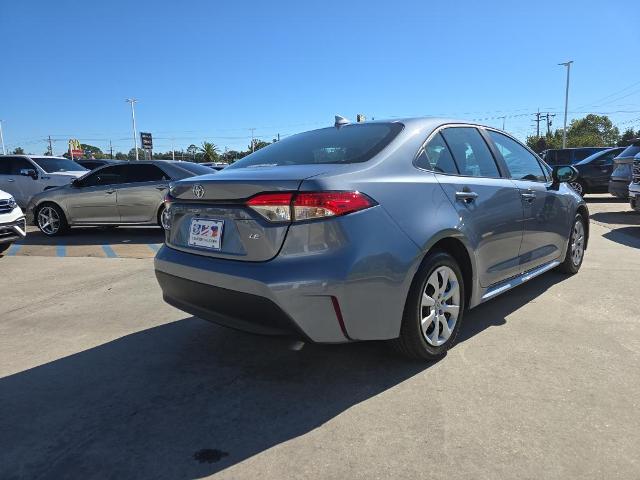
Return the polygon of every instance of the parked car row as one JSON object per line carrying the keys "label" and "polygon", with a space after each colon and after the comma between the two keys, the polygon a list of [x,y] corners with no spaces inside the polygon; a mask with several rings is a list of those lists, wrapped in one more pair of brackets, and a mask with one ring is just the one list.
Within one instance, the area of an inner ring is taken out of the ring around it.
{"label": "parked car row", "polygon": [[[51,236],[62,234],[70,227],[78,225],[161,225],[164,196],[168,188],[169,182],[197,175],[203,175],[215,173],[211,168],[195,163],[163,160],[149,161],[80,160],[74,161],[61,157],[16,155],[0,156],[0,188],[11,194],[13,201],[23,209],[29,223],[35,223],[44,234]],[[93,168],[89,170],[80,164]]]}
{"label": "parked car row", "polygon": [[604,193],[608,192],[615,197],[628,198],[632,182],[632,172],[634,159],[640,154],[640,139],[635,139],[628,147],[592,147],[557,149],[543,151],[542,156],[546,163],[552,166],[565,165],[571,165],[575,167],[578,173],[576,180],[571,182],[571,186],[581,195],[592,193]]}

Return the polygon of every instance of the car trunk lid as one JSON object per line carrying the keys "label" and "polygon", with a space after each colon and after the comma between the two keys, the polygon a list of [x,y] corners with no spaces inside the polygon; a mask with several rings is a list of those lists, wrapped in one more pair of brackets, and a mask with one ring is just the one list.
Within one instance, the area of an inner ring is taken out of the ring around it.
{"label": "car trunk lid", "polygon": [[[169,247],[200,255],[246,261],[266,261],[276,256],[282,246],[290,223],[270,222],[245,205],[246,200],[262,192],[297,191],[304,180],[323,173],[335,166],[326,165],[256,166],[248,168],[226,169],[214,174],[181,180],[172,184],[170,215],[171,227],[167,234],[166,242]],[[200,234],[214,236],[212,247],[204,247],[198,239]],[[219,241],[214,238],[220,234]]]}

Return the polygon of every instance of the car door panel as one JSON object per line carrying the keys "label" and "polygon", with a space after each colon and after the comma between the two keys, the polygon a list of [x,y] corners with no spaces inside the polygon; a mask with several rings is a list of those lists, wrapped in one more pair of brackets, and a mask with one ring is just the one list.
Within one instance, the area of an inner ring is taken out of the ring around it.
{"label": "car door panel", "polygon": [[518,189],[523,210],[523,234],[519,257],[519,274],[541,265],[560,258],[564,249],[570,223],[568,216],[568,206],[556,187],[551,184],[548,174],[534,154],[514,139],[500,132],[490,130],[487,135],[493,143],[496,152],[508,170],[511,180]]}
{"label": "car door panel", "polygon": [[461,228],[476,250],[476,263],[480,284],[484,287],[490,286],[517,274],[519,263],[518,257],[523,233],[523,210],[518,189],[509,179],[503,178],[500,169],[484,138],[476,128],[468,127],[449,127],[442,130],[442,135],[455,161],[459,175],[445,175],[436,173],[436,177],[458,214]]}
{"label": "car door panel", "polygon": [[76,194],[68,196],[67,203],[67,209],[69,213],[71,223],[79,224],[82,223],[115,223],[119,222],[120,218],[117,207],[116,198],[116,190],[114,186],[110,185],[100,185],[78,188]]}
{"label": "car door panel", "polygon": [[131,183],[118,186],[117,195],[118,210],[123,223],[156,223],[158,210],[163,201],[168,186],[166,182],[143,182],[141,183]]}

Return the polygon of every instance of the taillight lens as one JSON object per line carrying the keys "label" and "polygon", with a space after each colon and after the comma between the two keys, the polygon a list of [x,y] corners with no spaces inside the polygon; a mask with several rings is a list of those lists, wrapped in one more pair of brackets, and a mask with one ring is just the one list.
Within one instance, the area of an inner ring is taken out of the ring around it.
{"label": "taillight lens", "polygon": [[275,222],[302,221],[344,215],[374,206],[375,202],[365,194],[358,192],[326,191],[328,192],[278,193],[270,193],[260,194],[247,201],[247,205],[268,220]]}
{"label": "taillight lens", "polygon": [[287,222],[291,221],[291,205],[293,193],[266,193],[264,194],[260,194],[249,199],[246,204],[251,208],[268,220],[274,222]]}

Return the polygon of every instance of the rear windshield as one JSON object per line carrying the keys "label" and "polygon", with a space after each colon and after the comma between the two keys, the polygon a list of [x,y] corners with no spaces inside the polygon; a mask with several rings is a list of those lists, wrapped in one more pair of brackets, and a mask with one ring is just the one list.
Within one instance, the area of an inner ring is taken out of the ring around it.
{"label": "rear windshield", "polygon": [[88,169],[69,159],[50,157],[30,157],[47,173],[63,172],[72,171],[84,171]]}
{"label": "rear windshield", "polygon": [[635,144],[630,145],[623,150],[618,156],[619,157],[632,157],[639,153],[640,153],[640,142],[636,142]]}
{"label": "rear windshield", "polygon": [[213,169],[207,166],[195,163],[189,162],[182,162],[176,165],[176,166],[184,170],[185,170],[193,175],[202,175],[209,174],[213,173]]}
{"label": "rear windshield", "polygon": [[371,123],[365,124],[346,125],[339,128],[333,127],[306,132],[283,139],[257,151],[230,165],[227,169],[234,169],[255,166],[274,166],[312,164],[345,164],[366,162],[372,158],[391,142],[404,127],[399,123]]}

